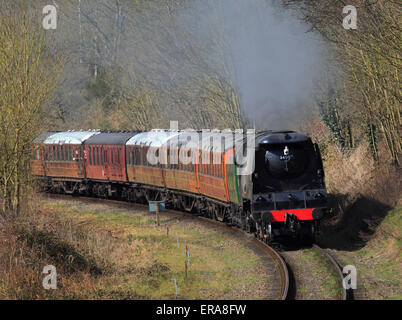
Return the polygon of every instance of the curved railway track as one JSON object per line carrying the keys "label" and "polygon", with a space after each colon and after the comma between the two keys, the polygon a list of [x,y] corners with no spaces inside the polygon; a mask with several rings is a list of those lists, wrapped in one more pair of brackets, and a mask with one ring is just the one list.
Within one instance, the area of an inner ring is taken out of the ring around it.
{"label": "curved railway track", "polygon": [[[255,251],[261,257],[268,257],[272,263],[267,265],[267,268],[278,275],[274,281],[273,287],[269,295],[273,299],[280,300],[291,299],[294,294],[289,291],[296,291],[299,286],[298,279],[294,276],[297,266],[286,259],[287,252],[282,251],[282,255],[272,247],[254,237],[254,236],[238,228],[229,226],[222,222],[184,212],[169,209],[164,212],[165,213],[190,219],[196,219],[201,222],[208,225],[220,228],[226,232],[232,234],[238,238],[241,237],[245,244]],[[347,293],[343,286],[343,274],[336,260],[324,249],[315,244],[311,248],[311,250],[319,253],[322,257],[331,267],[337,276],[338,293],[336,298],[339,300],[347,300]],[[148,205],[137,203],[128,202],[123,200],[104,199],[92,197],[86,197],[80,196],[79,199],[86,201],[98,201],[108,203],[112,203],[120,205],[126,205],[130,207],[135,206],[148,209]],[[72,198],[68,195],[53,194],[45,194],[53,198]],[[285,255],[284,261],[283,255]]]}
{"label": "curved railway track", "polygon": [[234,227],[230,227],[225,224],[221,222],[202,217],[197,217],[201,220],[218,226],[224,228],[236,236],[241,237],[245,240],[250,244],[258,248],[265,254],[271,257],[271,258],[275,263],[275,269],[279,276],[279,283],[275,287],[277,300],[286,300],[287,298],[289,286],[289,274],[287,266],[285,262],[279,253],[275,249],[261,241],[257,239],[252,235],[248,234],[240,229]]}
{"label": "curved railway track", "polygon": [[303,299],[321,300],[326,299],[345,300],[349,299],[347,293],[343,286],[343,275],[338,263],[327,251],[315,244],[310,247],[294,247],[290,246],[280,247],[279,251],[288,265],[290,281],[291,285],[289,291],[288,299]]}
{"label": "curved railway track", "polygon": [[[165,213],[190,219],[195,219],[207,225],[222,229],[222,231],[229,233],[239,238],[241,237],[245,245],[254,250],[260,257],[266,261],[266,265],[269,271],[277,274],[279,276],[272,278],[274,282],[268,296],[275,300],[286,300],[288,295],[289,285],[289,275],[286,263],[278,252],[273,248],[255,238],[254,236],[243,231],[235,227],[231,227],[222,222],[191,214],[179,211],[169,209],[162,213],[165,214]],[[131,207],[134,205],[138,207],[148,208],[147,204],[133,203],[121,200],[104,199],[91,197],[87,197],[79,196],[78,199],[85,201],[94,201],[122,205],[124,204]],[[56,198],[64,199],[71,198],[71,195],[55,194],[47,194],[45,195],[51,198]]]}
{"label": "curved railway track", "polygon": [[[238,238],[241,237],[245,244],[255,251],[261,257],[268,257],[272,263],[267,265],[267,268],[278,275],[274,281],[273,287],[269,295],[272,299],[281,300],[292,299],[296,292],[289,292],[298,290],[299,285],[297,277],[294,276],[297,266],[286,259],[287,253],[280,249],[282,255],[277,250],[242,230],[235,227],[229,226],[222,222],[184,212],[168,209],[163,214],[165,213],[189,219],[196,219],[203,223],[213,227],[220,228],[226,232],[232,234]],[[347,293],[343,286],[343,274],[336,260],[324,249],[315,244],[311,248],[311,250],[319,253],[322,257],[331,267],[337,275],[337,284],[339,293],[336,298],[339,300],[347,300]],[[94,197],[86,197],[80,196],[79,199],[85,201],[94,201],[124,205],[131,207],[134,205],[148,210],[148,205],[121,200],[103,199]],[[66,199],[71,197],[70,195],[52,194],[45,194],[50,197]],[[283,255],[286,256],[284,261]]]}
{"label": "curved railway track", "polygon": [[315,244],[312,246],[313,250],[319,251],[318,252],[323,255],[336,271],[337,275],[339,276],[338,283],[338,284],[340,288],[339,300],[347,300],[347,294],[346,290],[343,285],[343,274],[341,269],[335,259],[324,249]]}

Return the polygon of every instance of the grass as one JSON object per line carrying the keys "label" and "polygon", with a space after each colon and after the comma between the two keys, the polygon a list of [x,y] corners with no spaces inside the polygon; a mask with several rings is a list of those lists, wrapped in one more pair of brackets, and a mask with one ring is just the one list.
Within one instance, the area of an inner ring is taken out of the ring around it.
{"label": "grass", "polygon": [[344,264],[350,264],[356,266],[358,274],[358,286],[362,286],[365,290],[369,299],[395,299],[400,300],[402,296],[402,224],[402,206],[388,212],[373,236],[364,247],[359,250],[349,252],[347,251],[340,251],[335,253],[342,259]]}
{"label": "grass", "polygon": [[[330,263],[323,257],[321,253],[310,249],[302,249],[299,256],[295,259],[300,263],[298,263],[302,269],[310,274],[317,279],[320,279],[315,283],[319,285],[315,289],[315,295],[319,296],[321,300],[322,299],[330,299],[337,298],[341,291],[339,283],[339,277],[338,275]],[[298,288],[299,294],[303,296],[308,293],[304,287],[300,287],[302,288]]]}
{"label": "grass", "polygon": [[[114,208],[101,204],[82,204],[76,200],[57,200],[51,199],[43,202],[40,206],[40,213],[18,224],[14,249],[4,247],[0,250],[11,256],[18,256],[17,252],[22,246],[27,249],[14,267],[21,267],[20,271],[12,270],[0,265],[0,298],[6,299],[175,299],[175,292],[173,279],[177,279],[180,299],[262,299],[266,297],[269,285],[269,276],[264,270],[260,257],[232,236],[212,227],[207,227],[196,220],[172,218],[168,215],[161,215],[161,226],[154,229],[154,217],[144,209]],[[58,269],[58,290],[44,291],[40,283],[42,278],[41,269],[45,264],[54,264]],[[188,266],[188,277],[185,277],[186,247],[190,248],[190,262]],[[180,240],[180,248],[177,247],[177,236]],[[8,234],[7,238],[12,238],[12,234]]]}

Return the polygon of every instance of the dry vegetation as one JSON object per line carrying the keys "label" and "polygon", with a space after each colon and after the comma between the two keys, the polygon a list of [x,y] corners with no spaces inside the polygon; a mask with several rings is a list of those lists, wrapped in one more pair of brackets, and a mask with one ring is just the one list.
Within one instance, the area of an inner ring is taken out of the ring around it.
{"label": "dry vegetation", "polygon": [[330,76],[317,89],[317,104],[319,116],[304,127],[320,145],[323,155],[332,213],[324,222],[322,235],[320,239],[321,244],[336,249],[340,259],[356,265],[361,277],[361,283],[370,290],[359,298],[400,298],[401,245],[401,172],[400,165],[401,143],[401,88],[400,83],[401,61],[401,41],[400,6],[394,1],[381,0],[373,2],[360,0],[348,2],[357,8],[357,30],[346,31],[342,27],[343,16],[338,13],[344,5],[342,1],[321,0],[317,1],[303,0],[299,1],[285,0],[287,4],[301,11],[303,19],[324,36],[333,51],[333,57],[328,65],[341,71]]}
{"label": "dry vegetation", "polygon": [[[167,214],[161,216],[161,226],[155,230],[153,226],[154,217],[141,207],[122,206],[69,199],[45,199],[35,208],[31,208],[32,215],[26,215],[16,224],[5,224],[0,231],[0,299],[174,299],[174,287],[172,277],[178,280],[180,299],[206,298],[211,299],[266,299],[270,286],[269,276],[260,257],[232,236],[224,233],[219,229],[204,226],[197,221]],[[55,265],[58,273],[58,290],[45,291],[42,286],[43,275],[42,268],[49,264]],[[185,251],[186,246],[190,251],[190,263],[186,280],[184,269],[186,258]],[[177,237],[181,239],[177,249]],[[169,235],[165,232],[169,226]]]}
{"label": "dry vegetation", "polygon": [[10,5],[0,1],[0,123],[0,215],[19,214],[21,199],[25,193],[29,180],[29,160],[31,156],[32,141],[42,130],[43,105],[50,98],[56,87],[63,60],[61,55],[51,50],[43,31],[35,22],[35,16],[23,7],[16,4]]}
{"label": "dry vegetation", "polygon": [[[31,183],[28,164],[33,140],[42,129],[102,128],[107,129],[147,129],[155,127],[168,127],[168,119],[178,119],[182,125],[197,128],[227,127],[236,128],[247,125],[235,81],[236,71],[227,50],[218,1],[206,1],[206,7],[211,13],[214,30],[212,38],[200,39],[196,36],[197,20],[187,28],[178,28],[183,17],[178,15],[179,9],[192,3],[186,0],[147,1],[112,1],[76,0],[64,1],[60,11],[60,27],[56,33],[44,33],[37,21],[37,8],[22,5],[36,1],[0,1],[0,272],[0,298],[95,298],[94,291],[101,297],[151,297],[142,291],[133,296],[131,290],[103,291],[99,289],[116,275],[113,252],[118,252],[120,257],[132,249],[103,231],[89,221],[60,218],[58,208],[40,210],[29,206]],[[311,26],[313,31],[322,35],[329,51],[328,72],[317,85],[315,96],[315,113],[306,109],[309,119],[299,125],[319,143],[324,159],[332,213],[324,223],[322,244],[340,250],[341,257],[362,267],[369,280],[369,297],[399,297],[401,220],[400,201],[401,179],[400,161],[401,147],[401,40],[400,7],[396,1],[379,0],[374,2],[362,0],[351,1],[358,9],[358,29],[346,31],[342,27],[343,0],[283,0],[286,4]],[[41,273],[44,261],[50,261],[61,269],[61,289],[51,294],[41,290]],[[387,279],[379,281],[380,293],[376,293],[376,272],[384,269]],[[207,52],[212,46],[217,54],[212,62]],[[67,61],[60,55],[61,51],[69,57]]]}

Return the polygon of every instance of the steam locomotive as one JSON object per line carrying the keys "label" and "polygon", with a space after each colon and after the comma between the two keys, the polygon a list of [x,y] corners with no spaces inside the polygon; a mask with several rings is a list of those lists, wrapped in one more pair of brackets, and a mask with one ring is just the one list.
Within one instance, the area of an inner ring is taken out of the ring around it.
{"label": "steam locomotive", "polygon": [[[256,133],[249,142],[244,134],[233,138],[231,144],[220,143],[226,135],[221,131],[204,132],[155,129],[151,131],[143,132],[84,131],[44,132],[34,142],[33,154],[31,162],[32,173],[37,179],[41,191],[112,198],[144,203],[156,200],[165,201],[166,207],[190,212],[234,225],[254,234],[266,243],[282,238],[294,238],[312,241],[319,228],[319,223],[327,209],[327,198],[322,160],[318,146],[306,135],[291,131],[267,131]],[[251,150],[252,161],[245,164],[237,162],[238,149],[244,152],[247,147]]]}

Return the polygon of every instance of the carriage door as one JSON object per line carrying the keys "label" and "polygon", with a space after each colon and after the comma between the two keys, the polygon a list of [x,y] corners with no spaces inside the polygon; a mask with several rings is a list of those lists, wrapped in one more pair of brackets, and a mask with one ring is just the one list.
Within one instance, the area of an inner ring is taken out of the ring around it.
{"label": "carriage door", "polygon": [[84,146],[80,145],[73,145],[69,146],[69,153],[72,153],[69,156],[73,162],[77,164],[78,176],[81,177],[85,177],[85,168],[88,167],[88,157],[87,150]]}
{"label": "carriage door", "polygon": [[104,179],[106,180],[110,180],[110,175],[111,157],[111,148],[110,148],[107,146],[106,145],[103,149],[103,164],[104,162],[103,169]]}

